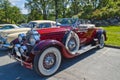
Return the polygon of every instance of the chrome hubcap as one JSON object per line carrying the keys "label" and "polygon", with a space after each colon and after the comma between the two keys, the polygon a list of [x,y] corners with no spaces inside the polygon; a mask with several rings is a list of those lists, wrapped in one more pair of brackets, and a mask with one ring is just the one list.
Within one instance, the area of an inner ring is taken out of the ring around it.
{"label": "chrome hubcap", "polygon": [[72,52],[76,46],[76,43],[74,38],[72,39],[68,42],[68,47]]}
{"label": "chrome hubcap", "polygon": [[46,69],[49,69],[53,67],[55,63],[56,58],[54,54],[52,53],[48,53],[44,58],[43,64]]}

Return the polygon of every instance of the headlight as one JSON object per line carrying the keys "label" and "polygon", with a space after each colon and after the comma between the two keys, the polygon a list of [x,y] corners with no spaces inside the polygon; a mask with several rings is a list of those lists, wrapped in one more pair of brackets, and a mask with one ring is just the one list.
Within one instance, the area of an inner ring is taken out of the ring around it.
{"label": "headlight", "polygon": [[34,37],[32,35],[30,38],[30,44],[33,45],[37,42],[36,41]]}
{"label": "headlight", "polygon": [[21,54],[27,52],[27,47],[25,46],[21,46],[20,49]]}
{"label": "headlight", "polygon": [[23,32],[22,34],[19,34],[18,37],[19,42],[23,42],[21,41],[25,40],[26,36]]}
{"label": "headlight", "polygon": [[30,43],[31,45],[35,45],[36,41],[40,40],[40,36],[38,34],[36,35],[32,35],[30,38]]}
{"label": "headlight", "polygon": [[40,36],[38,35],[32,35],[30,38],[30,43],[31,45],[35,45],[36,41],[40,40]]}

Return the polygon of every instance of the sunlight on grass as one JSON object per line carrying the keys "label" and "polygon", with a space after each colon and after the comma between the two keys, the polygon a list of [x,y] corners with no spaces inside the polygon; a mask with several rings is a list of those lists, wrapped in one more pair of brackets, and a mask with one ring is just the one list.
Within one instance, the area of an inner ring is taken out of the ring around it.
{"label": "sunlight on grass", "polygon": [[106,30],[108,39],[105,43],[109,45],[120,46],[120,26],[105,26],[107,27],[102,27]]}

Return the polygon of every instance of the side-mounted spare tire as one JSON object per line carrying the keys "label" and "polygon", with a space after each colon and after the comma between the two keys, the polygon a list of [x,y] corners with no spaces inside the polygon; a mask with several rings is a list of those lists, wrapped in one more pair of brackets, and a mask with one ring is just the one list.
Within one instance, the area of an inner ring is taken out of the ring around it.
{"label": "side-mounted spare tire", "polygon": [[71,31],[70,31],[66,34],[65,35],[63,39],[63,42],[67,50],[73,55],[77,54],[75,53],[78,52],[80,45],[80,40],[78,36],[75,32]]}

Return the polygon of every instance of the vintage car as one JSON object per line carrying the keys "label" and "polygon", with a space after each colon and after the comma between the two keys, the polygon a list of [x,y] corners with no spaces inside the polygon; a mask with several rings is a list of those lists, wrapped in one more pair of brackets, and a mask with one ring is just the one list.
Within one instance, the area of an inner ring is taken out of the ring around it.
{"label": "vintage car", "polygon": [[4,26],[0,28],[0,50],[4,50],[8,49],[8,47],[11,41],[17,38],[19,36],[17,35],[21,33],[25,33],[32,28],[31,27],[35,28],[34,29],[40,28],[44,28],[55,27],[56,23],[55,21],[47,20],[36,20],[34,21],[30,21],[28,24],[28,28],[23,28],[25,27],[21,28],[19,27],[14,24],[5,24],[0,26]]}
{"label": "vintage car", "polygon": [[[54,74],[58,69],[60,67],[61,61],[63,57],[68,58],[72,58],[81,54],[91,49],[96,47],[99,48],[103,48],[104,46],[104,41],[107,40],[106,33],[106,31],[101,28],[96,27],[92,24],[82,24],[76,25],[76,21],[75,24],[73,24],[77,26],[67,26],[61,27],[47,28],[32,30],[29,31],[25,34],[19,34],[18,38],[12,41],[10,46],[12,50],[9,52],[9,56],[12,58],[16,59],[16,60],[21,62],[21,65],[25,66],[26,68],[33,69],[39,74],[45,76],[50,76]],[[74,22],[74,19],[70,18],[72,19],[68,18],[72,21],[73,20]]]}
{"label": "vintage car", "polygon": [[0,31],[11,29],[15,29],[20,28],[20,27],[14,24],[0,24]]}

